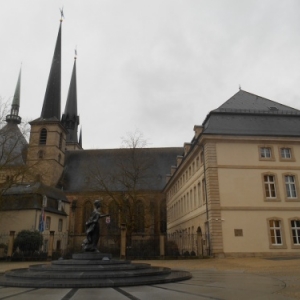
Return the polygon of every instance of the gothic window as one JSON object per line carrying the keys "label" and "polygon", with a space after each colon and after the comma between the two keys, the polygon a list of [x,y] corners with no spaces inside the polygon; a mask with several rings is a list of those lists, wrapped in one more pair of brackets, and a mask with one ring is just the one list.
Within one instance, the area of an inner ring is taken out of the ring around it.
{"label": "gothic window", "polygon": [[40,145],[45,145],[47,140],[47,129],[43,128],[40,133],[40,137],[39,142]]}
{"label": "gothic window", "polygon": [[82,232],[85,232],[86,228],[85,224],[86,222],[89,218],[93,210],[93,206],[91,202],[90,201],[86,201],[84,205],[83,211],[82,226]]}
{"label": "gothic window", "polygon": [[136,203],[136,211],[135,215],[136,221],[136,231],[139,232],[144,232],[145,230],[145,216],[144,205],[141,200]]}
{"label": "gothic window", "polygon": [[115,232],[113,231],[118,231],[119,225],[119,209],[117,203],[115,201],[111,201],[109,205],[109,211],[110,219],[109,230]]}

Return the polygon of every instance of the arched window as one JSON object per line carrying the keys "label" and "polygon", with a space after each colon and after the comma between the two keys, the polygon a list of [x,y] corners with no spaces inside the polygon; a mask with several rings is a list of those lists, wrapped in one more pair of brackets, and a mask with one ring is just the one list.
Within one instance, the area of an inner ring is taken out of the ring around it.
{"label": "arched window", "polygon": [[136,232],[144,232],[145,230],[145,212],[144,205],[142,201],[138,201],[136,204],[135,215],[135,222]]}
{"label": "arched window", "polygon": [[43,128],[40,133],[40,137],[39,142],[40,145],[45,145],[47,140],[47,129]]}
{"label": "arched window", "polygon": [[119,208],[116,202],[115,201],[111,201],[109,205],[109,212],[110,218],[109,231],[114,232],[118,231],[119,227]]}
{"label": "arched window", "polygon": [[82,232],[85,232],[86,228],[85,224],[86,222],[89,218],[93,210],[93,206],[91,202],[90,201],[86,201],[84,205],[83,211],[82,226]]}

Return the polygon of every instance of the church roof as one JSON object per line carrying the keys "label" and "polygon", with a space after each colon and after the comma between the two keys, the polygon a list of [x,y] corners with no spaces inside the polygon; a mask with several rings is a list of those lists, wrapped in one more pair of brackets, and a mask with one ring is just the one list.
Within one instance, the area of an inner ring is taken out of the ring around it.
{"label": "church roof", "polygon": [[203,134],[239,135],[268,136],[300,136],[300,111],[268,99],[241,90],[228,100],[218,108],[210,112],[203,123]]}
{"label": "church roof", "polygon": [[[120,176],[120,162],[128,162],[132,154],[132,149],[110,149],[88,150],[84,150],[66,151],[65,168],[61,180],[61,185],[65,192],[69,192],[92,191],[97,183],[96,175],[100,173],[106,179],[113,176]],[[183,148],[179,147],[172,148],[139,148],[135,149],[139,161],[144,168],[142,178],[137,187],[140,190],[162,190],[165,184],[165,175],[170,172],[170,166],[174,164],[178,155],[183,153]],[[113,191],[124,191],[124,185],[117,182],[117,180],[108,184],[109,189]],[[97,191],[102,190],[99,185]]]}
{"label": "church roof", "polygon": [[67,128],[68,132],[66,138],[67,145],[69,143],[73,143],[77,144],[78,142],[78,133],[79,117],[77,111],[77,92],[76,71],[76,59],[75,57],[73,68],[70,84],[68,94],[67,100],[65,108],[64,113],[62,116],[62,120],[61,121],[64,127]]}
{"label": "church roof", "polygon": [[17,83],[15,90],[14,96],[12,101],[10,114],[6,116],[6,122],[20,124],[21,120],[21,117],[17,114],[19,113],[20,101],[21,83],[21,68],[20,70]]}
{"label": "church roof", "polygon": [[11,187],[4,192],[4,195],[17,195],[34,194],[45,195],[50,198],[54,199],[61,200],[64,202],[69,202],[65,195],[63,191],[54,187],[47,186],[40,182],[34,182],[32,183],[22,183],[16,184]]}
{"label": "church roof", "polygon": [[25,138],[20,129],[16,123],[9,123],[3,127],[0,131],[0,165],[5,166],[15,166],[24,165],[26,160],[26,150],[28,143]]}
{"label": "church roof", "polygon": [[58,34],[54,53],[53,57],[49,76],[45,94],[41,115],[41,118],[46,119],[52,118],[56,118],[60,121],[61,111],[61,27],[62,27],[60,22],[59,30]]}
{"label": "church roof", "polygon": [[76,70],[76,60],[75,58],[74,62],[72,74],[69,88],[66,105],[65,107],[64,114],[72,116],[74,115],[77,116],[77,89]]}

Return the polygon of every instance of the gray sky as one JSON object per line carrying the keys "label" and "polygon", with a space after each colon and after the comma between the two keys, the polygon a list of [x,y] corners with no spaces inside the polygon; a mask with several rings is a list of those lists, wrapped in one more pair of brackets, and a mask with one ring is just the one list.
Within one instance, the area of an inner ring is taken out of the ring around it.
{"label": "gray sky", "polygon": [[0,34],[1,38],[0,59],[0,96],[5,100],[10,99],[13,95],[22,61],[21,118],[34,119],[40,115],[60,20],[59,7],[64,7],[65,18],[62,31],[62,113],[64,108],[71,76],[75,46],[78,52],[77,69],[78,107],[83,133],[83,148],[115,148],[121,146],[121,137],[137,129],[143,133],[151,147],[180,146],[192,139],[194,124],[200,125],[209,111],[215,109],[237,92],[240,84],[242,89],[295,108],[300,109],[300,1],[296,0],[181,0],[109,0],[82,1],[0,0]]}

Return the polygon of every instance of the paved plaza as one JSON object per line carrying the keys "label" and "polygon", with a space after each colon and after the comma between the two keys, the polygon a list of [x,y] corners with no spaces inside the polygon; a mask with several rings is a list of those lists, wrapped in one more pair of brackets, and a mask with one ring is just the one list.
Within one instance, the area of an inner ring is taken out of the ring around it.
{"label": "paved plaza", "polygon": [[[0,287],[0,299],[33,300],[37,299],[50,300],[55,300],[104,299],[123,300],[130,299],[134,300],[163,299],[181,300],[206,299],[255,299],[259,300],[266,299],[279,300],[300,299],[300,257],[287,259],[279,258],[272,259],[262,258],[237,258],[215,259],[179,260],[168,260],[146,261],[154,266],[170,267],[174,269],[190,271],[194,275],[192,279],[175,283],[116,288],[57,289],[35,288],[20,288]],[[14,263],[0,262],[0,273],[16,268],[23,268],[33,263]]]}

